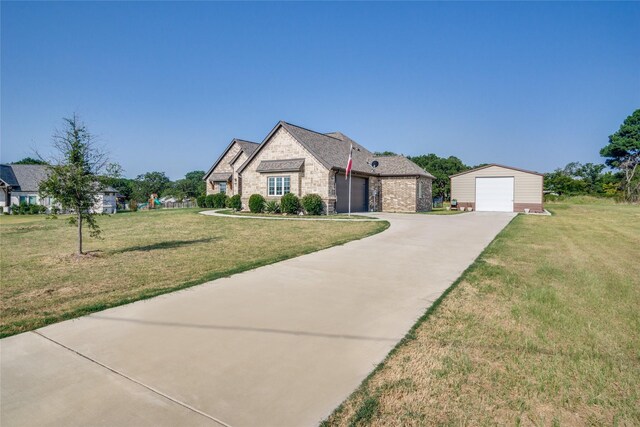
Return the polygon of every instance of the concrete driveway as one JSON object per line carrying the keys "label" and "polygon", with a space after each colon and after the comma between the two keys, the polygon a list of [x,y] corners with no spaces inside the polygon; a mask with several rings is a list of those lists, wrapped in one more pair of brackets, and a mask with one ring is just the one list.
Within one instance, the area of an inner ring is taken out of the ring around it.
{"label": "concrete driveway", "polygon": [[492,213],[472,213],[449,216],[378,214],[392,223],[388,230],[376,236],[257,269],[181,291],[93,314],[1,340],[1,421],[2,426],[65,425],[163,425],[300,426],[317,424],[348,396],[397,343],[424,312],[512,219],[514,214]]}

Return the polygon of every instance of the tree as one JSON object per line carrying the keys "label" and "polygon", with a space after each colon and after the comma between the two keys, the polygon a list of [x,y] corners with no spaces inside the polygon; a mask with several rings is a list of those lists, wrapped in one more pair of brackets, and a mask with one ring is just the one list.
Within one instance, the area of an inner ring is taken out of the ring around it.
{"label": "tree", "polygon": [[162,194],[164,190],[170,186],[171,182],[164,172],[159,172],[155,171],[153,172],[149,172],[137,176],[133,183],[133,192],[132,197],[139,202],[143,202],[148,200],[151,194]]}
{"label": "tree", "polygon": [[124,169],[117,163],[109,163],[106,167],[107,174],[101,178],[102,183],[106,186],[112,187],[123,197],[128,200],[131,199],[133,191],[133,180],[123,177]]}
{"label": "tree", "polygon": [[447,200],[450,196],[450,175],[452,175],[470,169],[470,167],[464,164],[461,160],[454,156],[446,158],[442,158],[434,154],[428,154],[408,158],[425,170],[435,176],[433,183],[432,190],[434,197],[442,197]]}
{"label": "tree", "polygon": [[12,164],[19,165],[46,165],[47,163],[45,160],[32,158],[33,157],[26,157],[18,161],[12,163]]}
{"label": "tree", "polygon": [[609,141],[607,145],[600,150],[600,155],[606,158],[605,163],[609,166],[624,172],[624,195],[626,200],[631,201],[637,201],[640,197],[640,175],[637,171],[640,160],[640,108],[625,119],[618,131],[609,136]]}
{"label": "tree", "polygon": [[83,227],[85,223],[89,228],[91,237],[99,237],[101,232],[95,218],[94,206],[102,189],[99,177],[106,165],[106,155],[96,147],[95,140],[84,125],[75,114],[70,118],[64,118],[64,129],[53,134],[53,145],[59,156],[50,160],[48,167],[49,173],[47,178],[40,184],[40,197],[52,197],[63,209],[74,213],[70,218],[70,224],[77,226],[78,238],[78,255],[83,255]]}
{"label": "tree", "polygon": [[553,172],[545,174],[544,179],[544,190],[555,193],[559,195],[577,195],[586,193],[587,185],[583,180],[574,178],[568,173],[566,168],[562,169],[557,169]]}
{"label": "tree", "polygon": [[164,189],[162,195],[165,196],[172,196],[179,199],[186,198],[197,198],[198,196],[205,195],[206,189],[204,179],[205,171],[192,171],[187,173],[183,179],[180,179],[172,183]]}

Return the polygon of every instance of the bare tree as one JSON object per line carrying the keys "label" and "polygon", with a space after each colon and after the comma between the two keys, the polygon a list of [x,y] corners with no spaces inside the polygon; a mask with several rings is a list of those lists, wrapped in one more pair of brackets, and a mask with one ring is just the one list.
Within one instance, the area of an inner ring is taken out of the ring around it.
{"label": "bare tree", "polygon": [[86,223],[90,230],[90,236],[99,238],[101,231],[95,217],[96,213],[93,209],[103,188],[99,178],[106,166],[108,161],[106,153],[97,146],[94,136],[88,132],[84,124],[79,121],[75,113],[71,118],[64,118],[64,128],[53,135],[53,145],[57,153],[48,163],[49,177],[41,183],[39,188],[41,197],[51,197],[55,203],[59,204],[63,210],[72,212],[70,219],[71,224],[77,226],[78,238],[77,252],[79,256],[83,254],[83,227]]}

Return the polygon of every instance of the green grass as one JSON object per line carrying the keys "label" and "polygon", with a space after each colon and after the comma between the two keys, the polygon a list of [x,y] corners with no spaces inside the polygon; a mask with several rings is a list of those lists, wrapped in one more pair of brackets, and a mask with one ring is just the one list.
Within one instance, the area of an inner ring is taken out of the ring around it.
{"label": "green grass", "polygon": [[640,207],[598,200],[591,203],[582,199],[574,203],[549,203],[545,207],[553,213],[552,217],[519,215],[512,222],[439,300],[431,307],[387,358],[323,425],[519,425],[640,425],[640,217]]}
{"label": "green grass", "polygon": [[85,248],[90,254],[81,258],[74,256],[76,232],[63,217],[48,220],[43,216],[0,216],[0,268],[2,275],[0,290],[0,336],[6,336],[34,329],[52,323],[191,286],[253,268],[347,242],[377,233],[389,227],[387,222],[268,221],[201,216],[196,209],[169,210],[118,214],[99,218],[105,240],[85,239]]}

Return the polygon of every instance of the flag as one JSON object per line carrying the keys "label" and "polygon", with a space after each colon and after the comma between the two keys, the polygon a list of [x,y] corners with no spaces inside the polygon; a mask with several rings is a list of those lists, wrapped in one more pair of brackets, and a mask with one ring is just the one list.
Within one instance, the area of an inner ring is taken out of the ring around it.
{"label": "flag", "polygon": [[353,146],[351,143],[350,148],[349,157],[348,159],[345,176],[345,179],[347,179],[351,171],[352,167],[352,156]]}

